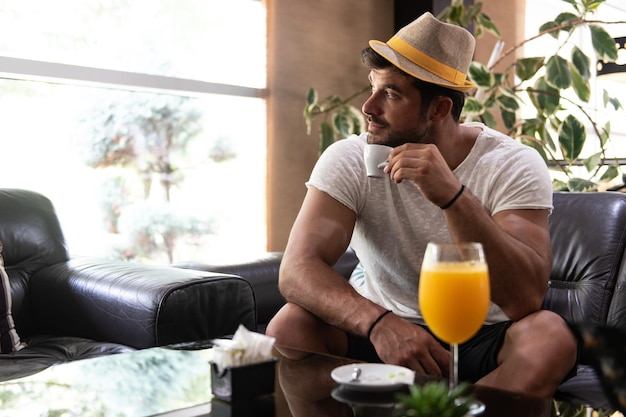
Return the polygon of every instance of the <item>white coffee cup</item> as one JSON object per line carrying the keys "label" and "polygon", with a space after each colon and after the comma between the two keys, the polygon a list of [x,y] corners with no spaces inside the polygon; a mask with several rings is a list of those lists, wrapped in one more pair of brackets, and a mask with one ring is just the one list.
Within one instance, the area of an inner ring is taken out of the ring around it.
{"label": "white coffee cup", "polygon": [[385,176],[383,170],[387,164],[390,152],[393,148],[389,146],[378,144],[366,144],[364,151],[364,158],[368,177],[374,177],[379,178]]}

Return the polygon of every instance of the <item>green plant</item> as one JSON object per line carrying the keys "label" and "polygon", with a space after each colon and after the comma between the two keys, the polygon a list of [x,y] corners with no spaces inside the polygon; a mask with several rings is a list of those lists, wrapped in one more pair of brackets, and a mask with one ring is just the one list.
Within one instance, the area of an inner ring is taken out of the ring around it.
{"label": "green plant", "polygon": [[321,154],[330,144],[339,139],[344,138],[352,134],[359,134],[365,126],[365,122],[362,112],[350,103],[370,90],[370,86],[366,86],[344,99],[336,95],[329,96],[320,101],[318,93],[314,88],[310,88],[307,94],[306,104],[303,113],[307,128],[307,135],[311,134],[313,121],[320,116],[324,117],[320,125],[318,154]]}
{"label": "green plant", "polygon": [[[508,134],[523,143],[536,149],[555,173],[554,188],[558,190],[584,191],[597,189],[599,184],[620,177],[621,171],[618,161],[607,157],[606,151],[610,138],[610,113],[601,121],[590,101],[594,96],[590,83],[596,60],[613,61],[617,60],[617,49],[614,41],[602,26],[626,22],[605,22],[590,19],[605,0],[562,0],[568,9],[542,25],[538,34],[522,41],[502,52],[494,54],[492,62],[486,64],[473,62],[468,73],[478,87],[468,95],[463,113],[465,121],[480,121],[491,127],[498,128],[502,125]],[[361,133],[361,125],[355,122],[353,114],[359,110],[350,103],[369,89],[363,88],[344,100],[334,95],[320,101],[317,91],[313,88],[308,91],[304,115],[309,130],[314,119],[323,116],[320,132],[320,153],[333,141],[351,134]],[[441,12],[438,19],[465,27],[472,27],[477,38],[487,31],[500,38],[499,30],[489,17],[481,11],[483,3],[477,2],[467,7],[462,0],[452,0],[450,5]],[[497,65],[527,43],[543,37],[554,40],[554,48],[546,51],[545,56],[524,57],[516,59],[501,72],[493,71]],[[603,90],[598,96],[607,112],[624,110],[619,100]],[[584,39],[592,46],[593,51],[583,51],[574,40]],[[577,166],[584,166],[588,173],[584,179]],[[585,150],[593,146],[592,155],[585,155]],[[593,133],[588,141],[588,130]]]}
{"label": "green plant", "polygon": [[451,391],[448,387],[448,383],[444,381],[432,381],[421,386],[415,385],[409,385],[409,394],[398,394],[399,407],[397,416],[402,417],[461,417],[467,414],[470,408],[469,405],[471,397],[464,396],[469,387],[468,383],[462,383]]}
{"label": "green plant", "polygon": [[[409,394],[402,393],[397,395],[399,406],[396,410],[395,417],[461,417],[467,415],[472,397],[466,394],[471,384],[462,383],[455,389],[449,391],[448,384],[444,381],[433,381],[420,386],[416,385],[409,386]],[[553,400],[551,406],[550,417],[585,417],[589,415],[589,410],[587,406],[573,404],[561,401]],[[593,410],[593,417],[609,417],[611,414],[601,410]]]}

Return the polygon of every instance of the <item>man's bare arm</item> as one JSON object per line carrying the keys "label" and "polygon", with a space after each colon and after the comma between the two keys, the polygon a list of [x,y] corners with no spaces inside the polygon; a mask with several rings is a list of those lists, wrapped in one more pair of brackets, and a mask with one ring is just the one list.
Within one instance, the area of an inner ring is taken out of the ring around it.
{"label": "man's bare arm", "polygon": [[325,193],[311,186],[308,191],[300,211],[293,226],[281,265],[279,280],[279,287],[286,300],[299,305],[329,323],[353,334],[366,335],[370,325],[385,309],[360,296],[344,278],[334,271],[332,267],[347,248],[350,242],[356,218],[354,212]]}
{"label": "man's bare arm", "polygon": [[458,241],[480,241],[485,249],[489,268],[493,301],[500,306],[511,319],[516,320],[539,309],[545,296],[551,265],[552,256],[548,225],[549,210],[506,210],[491,217],[471,194],[469,193],[444,212],[453,238]]}

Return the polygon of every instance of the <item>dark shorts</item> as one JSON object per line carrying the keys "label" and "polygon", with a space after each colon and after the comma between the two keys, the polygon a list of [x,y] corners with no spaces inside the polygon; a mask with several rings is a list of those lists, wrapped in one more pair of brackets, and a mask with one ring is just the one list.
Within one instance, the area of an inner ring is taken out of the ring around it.
{"label": "dark shorts", "polygon": [[[497,366],[497,355],[503,343],[506,331],[513,322],[507,321],[495,324],[483,326],[475,336],[469,341],[463,344],[459,345],[459,380],[475,382],[498,367]],[[370,362],[382,362],[378,356],[371,342],[366,338],[349,334],[348,337],[348,351],[347,356],[350,358]],[[443,347],[448,348],[448,345],[440,341]],[[427,327],[423,326],[422,327],[428,331]]]}

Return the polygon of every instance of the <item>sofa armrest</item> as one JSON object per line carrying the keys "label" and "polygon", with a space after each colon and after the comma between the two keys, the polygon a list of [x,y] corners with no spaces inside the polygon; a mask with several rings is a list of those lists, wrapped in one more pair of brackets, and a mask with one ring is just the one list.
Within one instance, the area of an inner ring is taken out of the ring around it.
{"label": "sofa armrest", "polygon": [[280,293],[278,287],[278,278],[280,265],[282,258],[282,252],[268,252],[255,256],[249,257],[232,262],[223,264],[208,264],[196,261],[180,262],[172,265],[172,267],[205,271],[212,271],[240,276],[248,281],[252,287],[255,295],[258,324],[261,328],[259,330],[264,331],[265,327],[280,308],[285,304],[285,300]]}
{"label": "sofa armrest", "polygon": [[[283,256],[283,252],[268,252],[258,255],[250,256],[224,264],[208,264],[197,261],[180,262],[172,265],[173,267],[207,271],[211,271],[237,275],[247,280],[251,285],[255,294],[259,330],[263,330],[272,318],[284,304],[285,300],[279,291],[278,280],[280,265]],[[359,261],[353,250],[350,247],[332,268],[348,280]]]}
{"label": "sofa armrest", "polygon": [[248,282],[240,277],[224,274],[147,265],[129,262],[80,258],[46,267],[33,275],[30,282],[33,316],[40,333],[78,336],[103,341],[119,343],[136,348],[142,348],[218,337],[233,334],[240,323],[252,330],[256,330],[256,309],[253,290]]}

